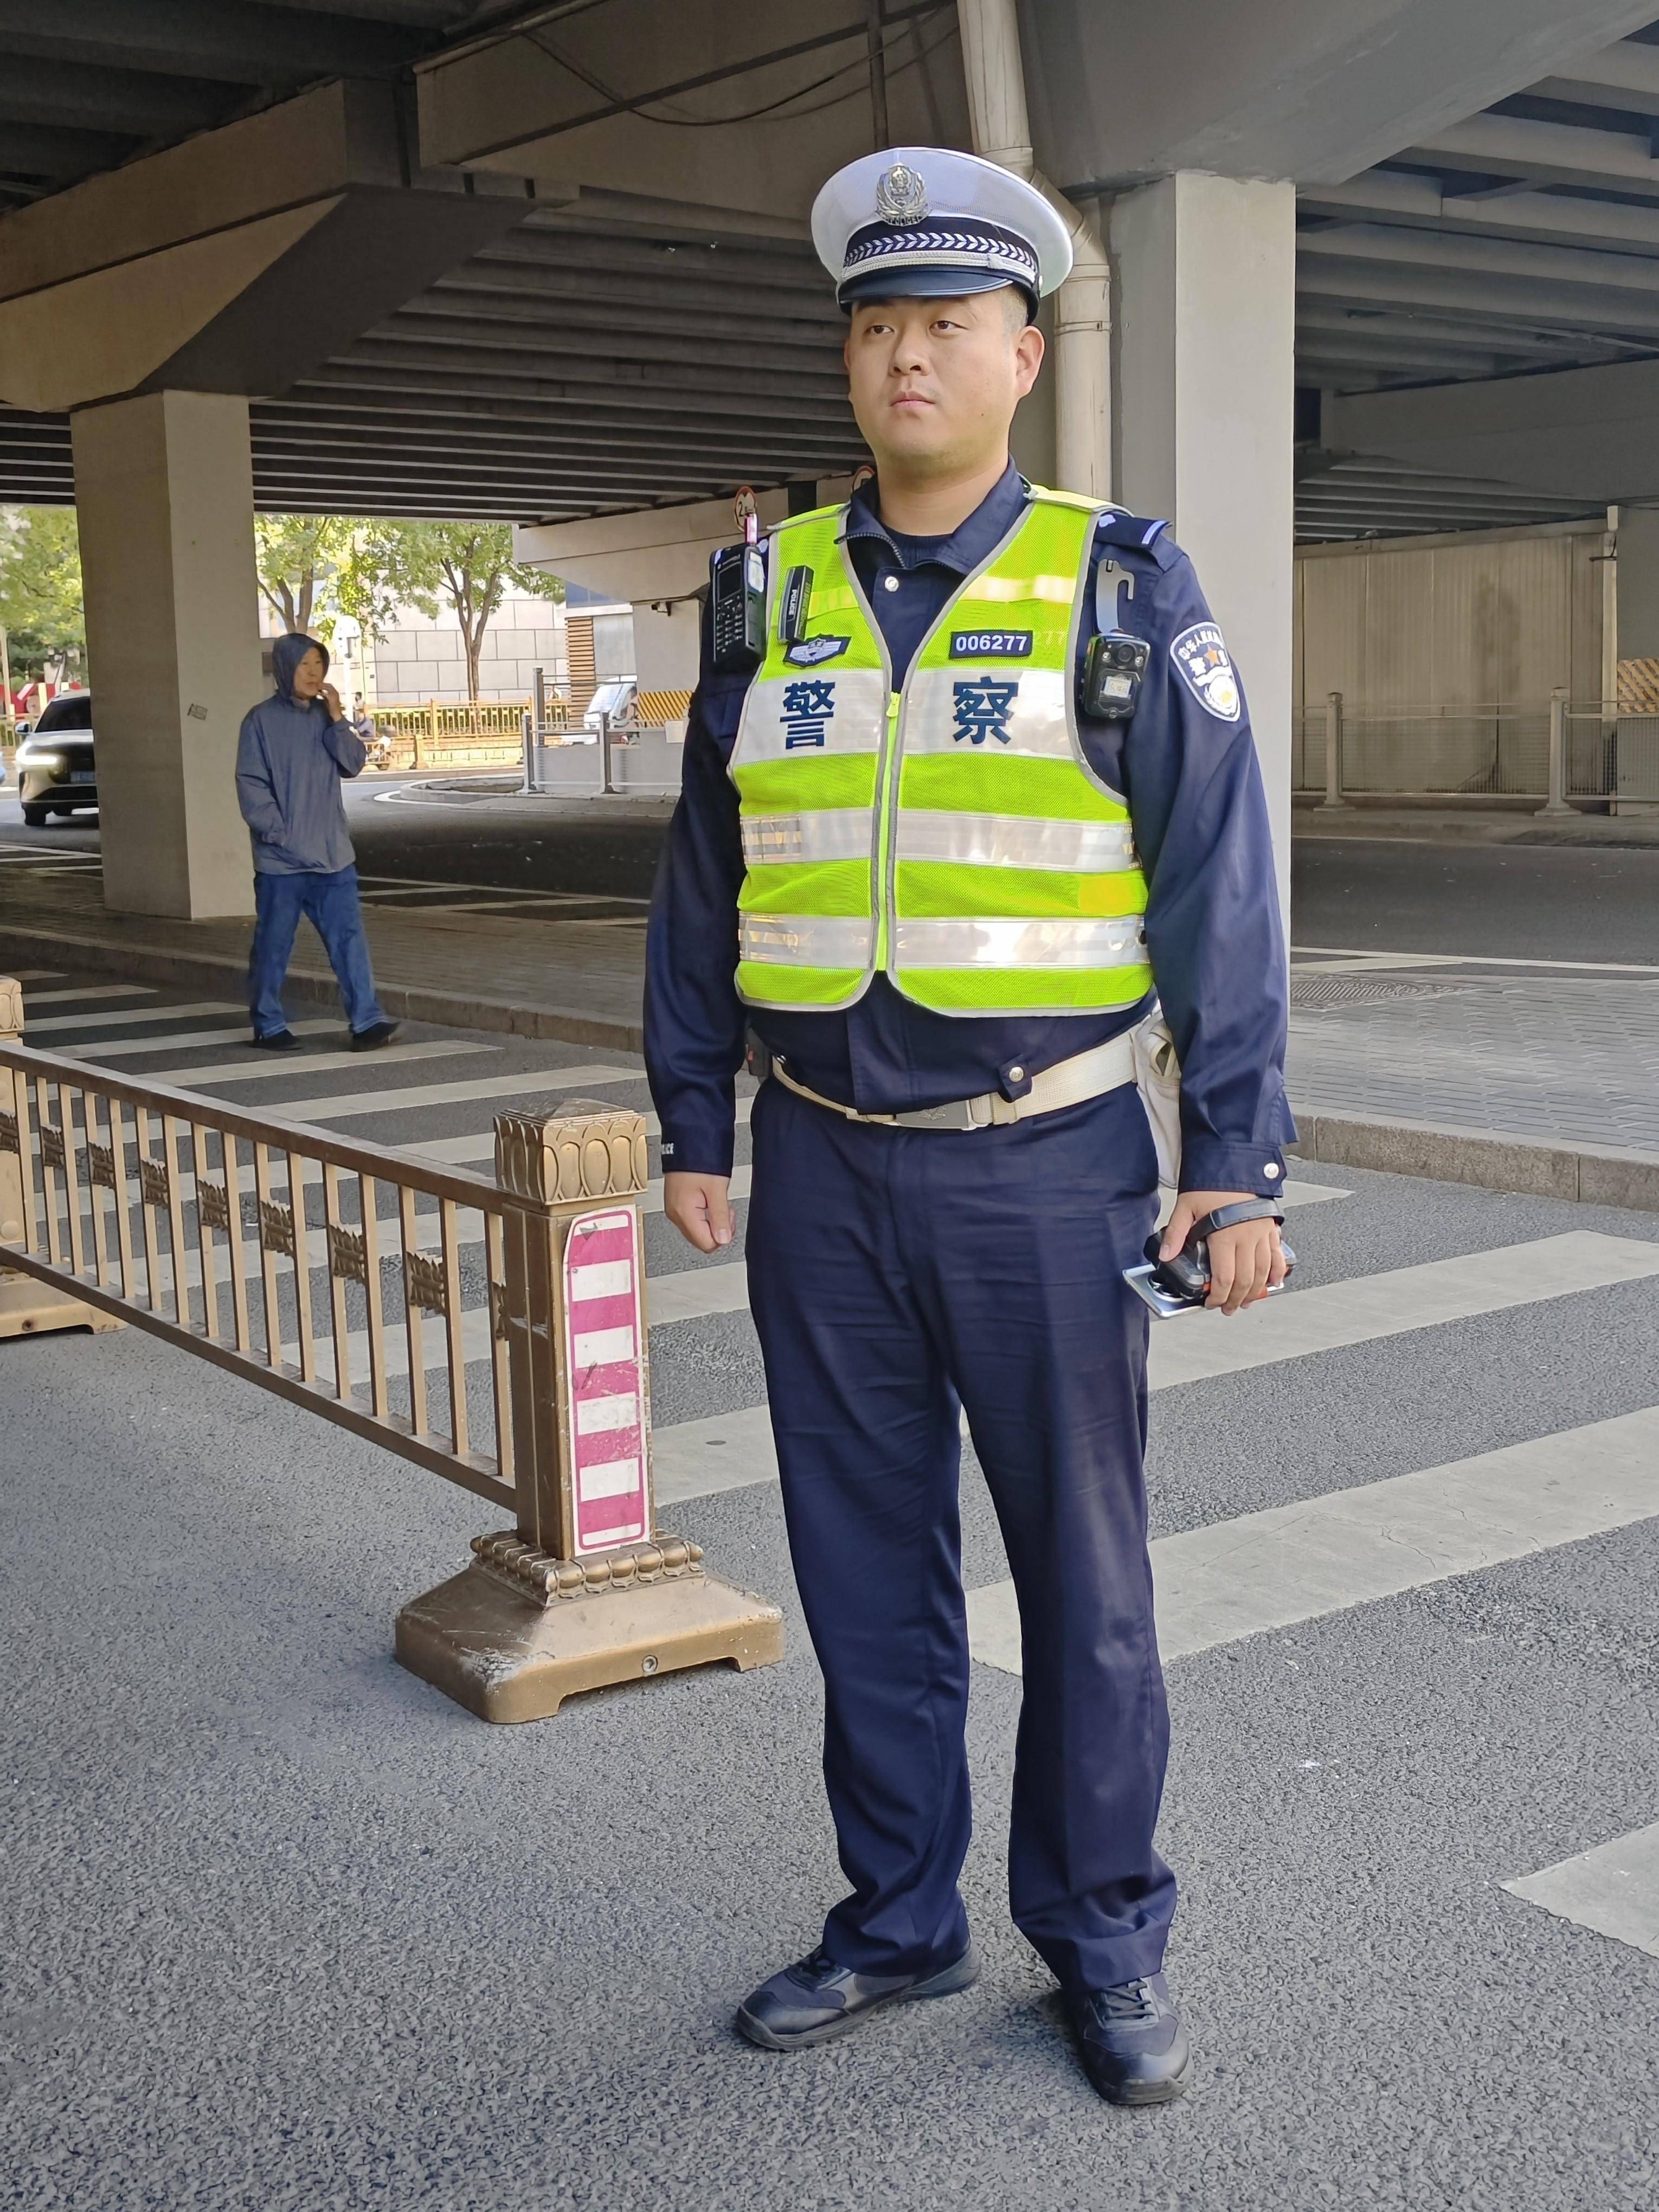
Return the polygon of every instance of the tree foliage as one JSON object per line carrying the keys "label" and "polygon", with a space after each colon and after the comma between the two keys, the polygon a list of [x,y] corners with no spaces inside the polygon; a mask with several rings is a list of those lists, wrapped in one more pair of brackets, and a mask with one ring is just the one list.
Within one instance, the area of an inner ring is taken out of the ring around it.
{"label": "tree foliage", "polygon": [[17,687],[46,675],[50,665],[69,680],[83,680],[86,664],[85,624],[76,517],[70,507],[0,508],[0,624],[6,628],[13,684]]}
{"label": "tree foliage", "polygon": [[266,514],[255,518],[256,562],[260,594],[287,630],[319,635],[326,642],[331,636],[337,611],[337,585],[343,565],[349,561],[355,526],[342,517],[306,514]]}
{"label": "tree foliage", "polygon": [[357,525],[349,553],[342,564],[337,588],[340,608],[357,619],[367,635],[381,636],[395,608],[408,604],[434,619],[443,603],[454,611],[461,633],[471,700],[479,697],[481,653],[489,625],[508,588],[556,600],[564,596],[561,580],[513,560],[511,526],[505,523],[380,519]]}

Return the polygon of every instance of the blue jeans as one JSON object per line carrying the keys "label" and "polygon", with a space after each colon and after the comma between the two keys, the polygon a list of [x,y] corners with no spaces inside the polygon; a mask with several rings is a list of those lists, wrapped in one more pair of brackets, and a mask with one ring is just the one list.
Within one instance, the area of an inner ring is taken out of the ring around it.
{"label": "blue jeans", "polygon": [[350,1030],[357,1034],[386,1019],[374,987],[368,943],[362,923],[356,866],[332,872],[255,873],[256,916],[247,984],[254,1036],[271,1036],[289,1027],[281,994],[301,918],[307,915],[321,939],[335,973]]}

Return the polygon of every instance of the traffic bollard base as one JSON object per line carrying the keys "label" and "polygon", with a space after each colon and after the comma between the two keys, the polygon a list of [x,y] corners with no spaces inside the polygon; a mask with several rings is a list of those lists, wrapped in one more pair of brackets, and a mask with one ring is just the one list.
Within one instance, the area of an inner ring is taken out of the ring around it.
{"label": "traffic bollard base", "polygon": [[126,1327],[124,1322],[49,1287],[30,1276],[0,1268],[0,1340],[33,1334],[83,1328],[100,1333]]}
{"label": "traffic bollard base", "polygon": [[670,1537],[580,1562],[552,1559],[511,1533],[474,1540],[477,1564],[402,1608],[396,1624],[395,1655],[402,1664],[485,1721],[511,1723],[549,1717],[570,1695],[697,1666],[726,1662],[744,1670],[782,1657],[782,1613],[769,1601],[702,1572],[698,1547]]}

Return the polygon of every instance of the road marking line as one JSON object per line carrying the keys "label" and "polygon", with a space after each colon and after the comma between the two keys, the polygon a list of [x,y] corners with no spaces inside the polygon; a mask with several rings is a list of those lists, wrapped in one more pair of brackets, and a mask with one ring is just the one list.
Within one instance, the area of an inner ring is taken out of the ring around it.
{"label": "road marking line", "polygon": [[1292,957],[1310,957],[1346,960],[1362,958],[1410,964],[1556,969],[1571,972],[1659,975],[1659,966],[1635,963],[1620,963],[1523,958],[1519,957],[1478,956],[1452,953],[1387,953],[1369,950],[1294,945],[1291,949]]}
{"label": "road marking line", "polygon": [[[213,1045],[226,1045],[246,1042],[234,1031],[222,1027],[122,1039],[95,1039],[52,1046],[63,1056],[97,1062],[110,1059]],[[339,1031],[338,1018],[291,1023],[290,1033],[298,1036]],[[275,1055],[265,1055],[269,1067],[259,1072],[280,1073]],[[134,1079],[144,1080],[142,1073]]]}
{"label": "road marking line", "polygon": [[660,1507],[779,1479],[769,1408],[763,1406],[654,1429],[652,1452],[656,1502]]}
{"label": "road marking line", "polygon": [[204,1001],[142,1009],[128,1008],[51,1018],[44,1021],[27,1023],[27,1036],[64,1033],[88,1030],[103,1024],[159,1023],[172,1019],[193,1018],[220,1015],[246,1015],[246,1009],[236,1002]]}
{"label": "road marking line", "polygon": [[[524,1074],[369,1092],[275,1103],[270,1109],[290,1120],[315,1121],[325,1125],[343,1118],[508,1097],[520,1093],[571,1087],[580,1083],[598,1084],[643,1080],[643,1069],[596,1066],[532,1071]],[[487,1151],[449,1156],[459,1158],[493,1157],[493,1135]],[[434,1159],[442,1157],[431,1148],[422,1147],[422,1156]],[[482,1139],[467,1138],[468,1144],[482,1144]]]}
{"label": "road marking line", "polygon": [[[1442,1466],[1340,1491],[1158,1540],[1151,1545],[1160,1651],[1167,1661],[1340,1612],[1633,1524],[1659,1514],[1659,1407]],[[1005,1672],[1020,1672],[1019,1625],[1013,1584],[1006,1581],[968,1594],[969,1641],[971,1656]]]}
{"label": "road marking line", "polygon": [[1659,1821],[1531,1875],[1501,1883],[1506,1891],[1558,1917],[1659,1957]]}
{"label": "road marking line", "polygon": [[95,988],[79,988],[51,992],[26,994],[25,1014],[27,1022],[28,1010],[33,1007],[84,1001],[95,999],[157,996],[159,987],[131,985],[107,985]]}
{"label": "road marking line", "polygon": [[[264,1054],[256,1056],[249,1046],[245,1059],[204,1066],[185,1066],[146,1071],[141,1080],[194,1089],[203,1085],[274,1080],[278,1078],[338,1071],[360,1064],[362,1055],[347,1049],[316,1054],[289,1056]],[[501,1049],[497,1045],[444,1040],[380,1048],[374,1055],[380,1065],[401,1064],[462,1054],[493,1053]],[[292,1119],[304,1118],[289,1101],[266,1101],[270,1112]]]}
{"label": "road marking line", "polygon": [[1287,1293],[1230,1317],[1199,1311],[1153,1328],[1149,1382],[1156,1389],[1410,1332],[1413,1330],[1659,1274],[1659,1243],[1572,1231],[1559,1236]]}
{"label": "road marking line", "polygon": [[[687,1269],[647,1279],[647,1297],[653,1326],[748,1309],[747,1270],[738,1263],[722,1267]],[[1309,1183],[1292,1179],[1285,1183],[1282,1195],[1286,1207],[1346,1199],[1353,1194],[1338,1188]],[[745,1102],[738,1100],[739,1119]]]}
{"label": "road marking line", "polygon": [[[1289,1293],[1233,1316],[1199,1313],[1153,1325],[1150,1358],[1151,1387],[1158,1389],[1470,1317],[1659,1275],[1659,1243],[1579,1231],[1560,1237]],[[767,1409],[763,1407],[655,1431],[653,1451],[661,1478],[672,1485],[668,1501],[778,1479]],[[659,1321],[666,1320],[659,1282],[647,1285],[651,1312]],[[691,1282],[706,1280],[704,1271],[691,1271]]]}

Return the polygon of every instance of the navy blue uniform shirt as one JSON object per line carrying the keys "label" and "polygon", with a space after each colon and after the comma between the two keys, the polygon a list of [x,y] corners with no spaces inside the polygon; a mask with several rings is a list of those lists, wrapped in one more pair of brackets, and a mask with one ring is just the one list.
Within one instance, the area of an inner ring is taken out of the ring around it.
{"label": "navy blue uniform shirt", "polygon": [[[1137,709],[1127,725],[1078,718],[1090,766],[1127,799],[1150,894],[1146,924],[1152,969],[1182,1063],[1182,1188],[1277,1193],[1285,1178],[1281,1146],[1295,1137],[1282,1084],[1287,1013],[1285,960],[1267,808],[1247,713],[1231,722],[1211,712],[1172,660],[1171,644],[1210,616],[1190,562],[1159,526],[1108,515],[1096,535],[1095,565],[1109,557],[1133,582],[1118,585],[1118,625],[1152,646]],[[796,1013],[744,1007],[736,994],[737,899],[744,876],[738,793],[726,771],[750,674],[714,671],[705,615],[702,677],[690,710],[680,798],[664,850],[647,933],[645,1052],[666,1170],[727,1175],[733,1159],[734,1084],[747,1025],[811,1088],[866,1113],[905,1112],[994,1091],[1018,1097],[1036,1073],[1133,1025],[1147,1004],[1085,1014],[957,1018],[912,1004],[880,975],[843,1011]],[[979,507],[948,538],[904,538],[881,525],[872,483],[853,496],[847,547],[900,680],[951,594],[1011,529],[1028,494],[1012,464]]]}

